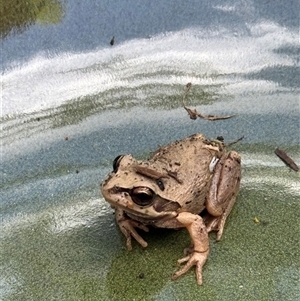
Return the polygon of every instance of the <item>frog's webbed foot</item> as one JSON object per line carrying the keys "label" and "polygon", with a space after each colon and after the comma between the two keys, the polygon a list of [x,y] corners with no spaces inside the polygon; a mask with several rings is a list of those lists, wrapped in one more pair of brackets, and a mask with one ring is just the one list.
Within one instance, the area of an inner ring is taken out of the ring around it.
{"label": "frog's webbed foot", "polygon": [[148,232],[149,230],[146,226],[139,222],[128,218],[124,216],[124,214],[123,210],[117,209],[116,210],[116,219],[120,229],[126,238],[126,244],[128,251],[132,250],[132,248],[131,237],[132,237],[143,247],[147,247],[147,242],[139,235],[135,229],[136,228],[142,229],[143,231]]}
{"label": "frog's webbed foot", "polygon": [[187,262],[183,268],[178,271],[173,275],[172,279],[176,279],[180,276],[186,273],[192,266],[196,265],[196,271],[197,281],[200,286],[202,283],[202,268],[206,261],[209,253],[209,246],[208,233],[205,225],[201,217],[188,212],[181,212],[176,218],[179,222],[187,228],[191,237],[194,247],[188,250],[192,253],[187,256],[183,258],[178,260],[179,264]]}

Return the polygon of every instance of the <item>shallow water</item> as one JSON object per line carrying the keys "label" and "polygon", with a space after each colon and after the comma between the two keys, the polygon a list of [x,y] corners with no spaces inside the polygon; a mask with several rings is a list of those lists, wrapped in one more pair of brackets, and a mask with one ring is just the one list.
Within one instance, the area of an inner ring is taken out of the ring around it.
{"label": "shallow water", "polygon": [[[1,264],[0,299],[7,300],[181,300],[194,300],[200,296],[205,300],[296,300],[300,298],[299,174],[289,169],[274,153],[276,147],[283,148],[299,165],[299,53],[296,2],[282,7],[279,1],[274,1],[272,9],[254,1],[212,3],[185,1],[185,5],[163,1],[156,7],[139,1],[128,7],[121,2],[112,3],[92,1],[84,5],[79,1],[32,1],[28,20],[4,33],[1,72],[2,91],[1,124]],[[111,161],[120,153],[130,153],[139,158],[146,158],[156,147],[201,131],[210,139],[222,135],[228,143],[244,135],[243,140],[232,147],[242,155],[243,175],[238,201],[229,218],[221,241],[216,243],[214,234],[210,235],[211,247],[210,256],[203,270],[204,286],[197,287],[193,270],[176,281],[170,280],[182,251],[189,243],[187,231],[153,229],[143,236],[150,245],[145,249],[135,244],[132,252],[127,252],[124,239],[116,227],[112,210],[100,194],[99,183],[111,169]],[[201,120],[191,121],[180,103],[187,82],[193,83],[186,104],[204,114],[231,114],[236,116],[228,120],[212,122]],[[114,34],[116,43],[110,47],[109,42]],[[128,18],[120,17],[121,7]]]}

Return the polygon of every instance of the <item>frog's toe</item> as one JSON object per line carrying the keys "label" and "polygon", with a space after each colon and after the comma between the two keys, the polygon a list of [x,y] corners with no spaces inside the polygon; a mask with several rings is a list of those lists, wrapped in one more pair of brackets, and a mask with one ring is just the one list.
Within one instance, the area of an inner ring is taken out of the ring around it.
{"label": "frog's toe", "polygon": [[149,231],[147,227],[144,225],[136,221],[130,220],[124,220],[120,222],[119,221],[119,226],[122,232],[126,238],[126,244],[127,248],[129,251],[132,250],[131,237],[133,237],[138,243],[144,247],[147,247],[147,242],[139,235],[135,229],[136,228],[138,228],[143,230],[146,232],[148,232]]}
{"label": "frog's toe", "polygon": [[224,227],[222,227],[222,229],[221,227],[217,233],[216,241],[220,241],[222,236]]}
{"label": "frog's toe", "polygon": [[172,278],[174,280],[187,272],[191,267],[195,265],[196,267],[196,271],[197,283],[202,286],[202,268],[206,261],[208,256],[208,251],[204,252],[200,252],[194,251],[193,253],[188,256],[185,257],[178,260],[178,264],[182,263],[187,262],[183,268],[173,274]]}
{"label": "frog's toe", "polygon": [[221,239],[223,232],[225,224],[226,218],[226,216],[216,217],[212,217],[212,216],[210,217],[205,217],[204,219],[207,231],[209,233],[213,231],[217,231],[217,235],[216,240],[218,241]]}

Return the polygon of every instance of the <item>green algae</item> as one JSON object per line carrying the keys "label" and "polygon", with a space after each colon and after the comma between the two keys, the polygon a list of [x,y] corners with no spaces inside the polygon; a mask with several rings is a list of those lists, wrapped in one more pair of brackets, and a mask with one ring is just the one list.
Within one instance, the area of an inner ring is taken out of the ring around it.
{"label": "green algae", "polygon": [[[1,250],[1,264],[4,268],[2,274],[7,288],[4,300],[180,300],[192,300],[200,297],[206,300],[295,300],[299,297],[300,239],[298,222],[300,217],[299,191],[290,184],[299,180],[298,174],[289,172],[287,167],[251,168],[245,167],[241,190],[236,204],[229,218],[221,241],[215,243],[215,233],[210,234],[211,249],[209,258],[203,270],[203,286],[197,286],[193,269],[176,281],[171,281],[171,276],[177,268],[176,260],[181,257],[184,247],[189,246],[189,236],[185,229],[176,231],[163,229],[153,229],[143,235],[149,245],[145,250],[135,242],[131,253],[125,249],[125,240],[115,225],[112,212],[108,210],[106,214],[94,219],[92,223],[72,227],[67,231],[60,230],[51,231],[59,219],[62,224],[70,222],[67,217],[53,219],[53,215],[65,209],[59,208],[49,208],[24,224],[20,223],[9,231],[9,235],[4,237]],[[280,176],[287,177],[280,185],[273,180]],[[253,185],[253,178],[260,176],[260,184]],[[93,211],[100,210],[103,200],[99,200],[99,204]]]}

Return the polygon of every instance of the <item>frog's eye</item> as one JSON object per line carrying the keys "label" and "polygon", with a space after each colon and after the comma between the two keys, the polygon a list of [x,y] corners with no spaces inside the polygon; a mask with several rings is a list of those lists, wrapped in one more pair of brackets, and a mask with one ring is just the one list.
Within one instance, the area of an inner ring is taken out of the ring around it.
{"label": "frog's eye", "polygon": [[115,173],[119,170],[118,169],[120,162],[124,155],[120,155],[116,157],[113,161],[113,170]]}
{"label": "frog's eye", "polygon": [[154,197],[153,199],[154,194],[152,190],[146,187],[137,187],[132,190],[131,195],[132,201],[136,204],[140,206],[148,206],[151,204],[152,204]]}

